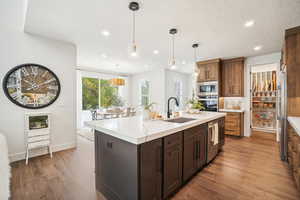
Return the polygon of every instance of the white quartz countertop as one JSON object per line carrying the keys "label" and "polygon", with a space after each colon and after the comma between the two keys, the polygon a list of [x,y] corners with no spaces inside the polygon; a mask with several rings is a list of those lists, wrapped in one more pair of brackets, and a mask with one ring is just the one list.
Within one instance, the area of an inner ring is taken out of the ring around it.
{"label": "white quartz countertop", "polygon": [[178,123],[168,122],[161,120],[150,120],[144,121],[141,116],[137,116],[125,118],[121,118],[101,120],[91,121],[85,122],[85,125],[96,130],[101,132],[123,140],[135,144],[140,144],[163,137],[195,126],[217,119],[225,116],[225,113],[209,112],[202,112],[199,114],[184,114],[180,117],[190,118],[194,118],[195,120],[183,123]]}
{"label": "white quartz countertop", "polygon": [[230,109],[229,109],[219,109],[219,112],[235,112],[242,113],[245,111],[241,109],[240,110]]}
{"label": "white quartz countertop", "polygon": [[288,120],[291,126],[292,126],[299,136],[300,136],[300,117],[288,117]]}

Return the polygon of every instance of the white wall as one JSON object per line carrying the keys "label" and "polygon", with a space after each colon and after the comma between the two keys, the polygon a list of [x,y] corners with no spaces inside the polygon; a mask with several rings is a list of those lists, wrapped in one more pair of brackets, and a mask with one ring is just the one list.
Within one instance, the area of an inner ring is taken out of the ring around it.
{"label": "white wall", "polygon": [[131,101],[131,105],[135,107],[139,107],[140,106],[139,97],[139,85],[142,80],[148,80],[150,83],[150,102],[154,102],[157,103],[154,108],[158,111],[163,112],[165,111],[165,100],[166,102],[165,95],[165,70],[163,69],[157,69],[155,70],[143,73],[130,76],[130,81],[131,83],[130,87]]}
{"label": "white wall", "polygon": [[92,120],[91,114],[90,111],[88,111],[82,110],[82,77],[88,77],[100,79],[110,79],[118,77],[123,78],[125,81],[125,85],[119,87],[119,94],[125,102],[125,106],[127,106],[131,105],[131,100],[129,88],[130,88],[130,79],[126,76],[122,76],[104,73],[93,72],[89,71],[78,70],[76,71],[77,77],[77,129],[80,129],[84,127],[84,122],[87,121]]}
{"label": "white wall", "polygon": [[[0,23],[1,28],[0,35],[0,78],[2,82],[5,75],[10,69],[17,65],[30,62],[44,65],[51,69],[58,77],[61,83],[61,93],[56,102],[47,108],[41,109],[35,111],[21,108],[9,101],[1,87],[0,98],[0,108],[1,112],[0,119],[0,132],[4,133],[7,138],[10,157],[12,161],[24,159],[25,146],[24,135],[24,113],[31,112],[50,112],[53,114],[52,123],[52,134],[53,150],[56,151],[76,146],[75,127],[76,118],[75,111],[75,102],[76,97],[75,93],[76,85],[75,78],[76,50],[73,45],[43,38],[27,34],[23,32],[24,13],[26,1],[14,0],[0,1],[0,14],[1,12]],[[37,154],[45,152],[38,151]]]}
{"label": "white wall", "polygon": [[142,80],[146,80],[150,81],[150,102],[154,102],[158,104],[155,105],[155,109],[163,113],[166,113],[167,107],[167,99],[172,96],[175,96],[175,92],[174,83],[175,80],[181,80],[183,84],[183,96],[185,100],[191,97],[192,93],[192,87],[194,86],[194,82],[191,75],[184,73],[177,72],[164,69],[155,69],[155,70],[143,73],[130,76],[131,83],[130,87],[131,99],[132,106],[137,107],[140,105],[139,98],[139,84]]}
{"label": "white wall", "polygon": [[[166,70],[165,73],[166,78],[165,79],[165,93],[165,100],[167,101],[169,97],[174,97],[176,96],[175,89],[175,82],[179,80],[180,81],[182,82],[183,90],[183,101],[181,106],[180,109],[184,108],[184,106],[189,98],[191,97],[191,92],[192,90],[191,83],[190,79],[192,78],[191,75],[185,73],[175,72],[177,71]],[[167,102],[165,102],[165,106],[167,109]]]}
{"label": "white wall", "polygon": [[248,57],[246,60],[245,65],[245,111],[245,119],[244,124],[245,128],[244,132],[246,134],[244,135],[249,137],[251,135],[251,131],[250,127],[251,123],[250,102],[251,98],[250,89],[251,85],[250,84],[250,73],[251,67],[259,65],[271,64],[276,63],[279,67],[280,63],[281,53],[279,52],[275,52],[277,53],[272,53],[270,54],[252,57]]}

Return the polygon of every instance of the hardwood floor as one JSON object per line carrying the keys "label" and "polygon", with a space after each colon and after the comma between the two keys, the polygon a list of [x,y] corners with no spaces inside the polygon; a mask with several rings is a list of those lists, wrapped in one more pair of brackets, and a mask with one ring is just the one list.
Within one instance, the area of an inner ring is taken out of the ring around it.
{"label": "hardwood floor", "polygon": [[[198,174],[171,199],[176,200],[255,200],[299,200],[300,196],[292,179],[286,164],[280,161],[278,145],[275,141],[275,136],[271,134],[254,132],[252,138],[244,138],[226,137],[226,142],[224,149],[215,160]],[[94,158],[93,143],[84,139],[78,138],[78,148],[76,149],[55,153],[52,161],[48,155],[30,159],[28,167],[23,160],[12,164],[12,200],[102,200],[106,199],[95,191],[94,176]]]}

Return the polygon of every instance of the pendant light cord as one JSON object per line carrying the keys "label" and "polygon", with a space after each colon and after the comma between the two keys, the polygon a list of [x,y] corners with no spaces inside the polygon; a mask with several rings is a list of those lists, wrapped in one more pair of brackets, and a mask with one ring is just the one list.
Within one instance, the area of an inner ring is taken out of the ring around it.
{"label": "pendant light cord", "polygon": [[174,57],[175,53],[175,47],[174,49],[175,43],[175,35],[173,35],[172,40],[172,59],[175,64],[175,55]]}
{"label": "pendant light cord", "polygon": [[197,60],[197,54],[196,56],[197,52],[196,53],[197,50],[198,49],[194,48],[194,60],[196,64]]}
{"label": "pendant light cord", "polygon": [[135,45],[135,11],[133,11],[133,34],[132,32],[133,36],[132,34],[133,38],[132,37],[133,40],[133,45]]}

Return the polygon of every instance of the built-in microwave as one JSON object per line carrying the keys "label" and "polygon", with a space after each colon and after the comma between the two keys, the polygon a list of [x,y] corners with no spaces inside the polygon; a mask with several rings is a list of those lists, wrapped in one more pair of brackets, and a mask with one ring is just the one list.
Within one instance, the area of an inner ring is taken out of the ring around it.
{"label": "built-in microwave", "polygon": [[211,81],[209,82],[204,82],[198,83],[198,85],[197,90],[198,96],[218,96],[218,82],[216,81]]}

